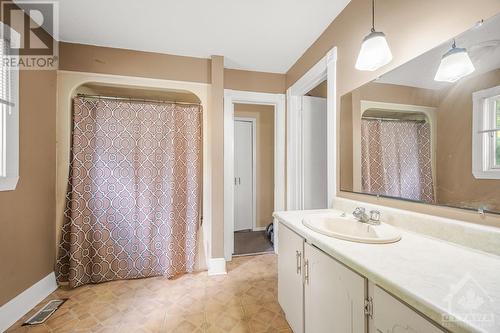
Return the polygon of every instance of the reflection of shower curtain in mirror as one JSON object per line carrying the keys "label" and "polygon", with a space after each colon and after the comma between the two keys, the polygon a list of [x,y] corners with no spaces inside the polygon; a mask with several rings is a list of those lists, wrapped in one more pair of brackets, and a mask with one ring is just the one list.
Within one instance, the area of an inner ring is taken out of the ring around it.
{"label": "reflection of shower curtain in mirror", "polygon": [[416,121],[400,121],[369,119],[362,119],[361,130],[362,192],[383,195],[427,202],[434,203],[434,195],[432,169],[430,126],[428,122]]}
{"label": "reflection of shower curtain in mirror", "polygon": [[72,152],[68,196],[57,268],[59,281],[69,281],[70,287],[119,279],[138,278],[159,275],[170,276],[194,270],[196,243],[200,213],[201,183],[202,111],[200,106],[76,97],[74,101]]}

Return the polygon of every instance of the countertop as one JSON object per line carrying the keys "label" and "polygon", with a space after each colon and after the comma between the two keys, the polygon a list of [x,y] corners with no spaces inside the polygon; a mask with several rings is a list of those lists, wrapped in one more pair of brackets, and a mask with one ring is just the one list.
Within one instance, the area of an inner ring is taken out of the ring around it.
{"label": "countertop", "polygon": [[[317,210],[315,211],[291,211],[274,213],[275,218],[305,238],[307,242],[314,245],[368,279],[399,298],[412,307],[452,332],[462,333],[467,332],[500,332],[500,257],[490,254],[401,229],[402,240],[391,244],[366,244],[347,241],[325,236],[310,229],[302,224],[302,219],[307,216],[340,211],[336,210]],[[475,317],[469,316],[461,316],[460,304],[464,304],[463,294],[469,297],[467,303]],[[456,323],[443,322],[443,315],[450,315],[456,318]]]}

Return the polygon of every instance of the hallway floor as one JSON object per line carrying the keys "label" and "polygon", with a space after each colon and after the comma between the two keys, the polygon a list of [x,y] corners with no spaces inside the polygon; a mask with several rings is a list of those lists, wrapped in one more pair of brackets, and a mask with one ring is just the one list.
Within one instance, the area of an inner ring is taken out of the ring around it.
{"label": "hallway floor", "polygon": [[[206,272],[187,274],[171,280],[161,277],[133,280],[125,280],[84,286],[71,290],[60,288],[52,294],[31,312],[7,331],[10,332],[138,332],[184,332],[188,333],[263,332],[291,332],[277,301],[277,258],[273,253],[264,255],[238,257],[228,264],[228,274],[223,276],[208,276]],[[48,300],[56,298],[70,298],[44,324],[36,326],[19,326]]]}
{"label": "hallway floor", "polygon": [[274,252],[273,245],[267,237],[265,231],[253,231],[240,231],[234,232],[234,255],[243,255],[250,254],[265,253]]}

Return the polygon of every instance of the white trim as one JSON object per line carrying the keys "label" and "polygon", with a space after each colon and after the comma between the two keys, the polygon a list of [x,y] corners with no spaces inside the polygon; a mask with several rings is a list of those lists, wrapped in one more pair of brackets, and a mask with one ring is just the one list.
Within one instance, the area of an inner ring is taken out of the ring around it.
{"label": "white trim", "polygon": [[0,308],[0,333],[6,330],[27,313],[50,294],[57,289],[57,285],[54,272],[51,273],[2,306]]}
{"label": "white trim", "polygon": [[208,271],[208,275],[210,276],[221,275],[225,275],[227,274],[226,267],[226,262],[225,258],[210,258],[209,260]]}
{"label": "white trim", "polygon": [[265,231],[267,227],[267,226],[263,227],[255,227],[254,226],[253,231]]}
{"label": "white trim", "polygon": [[277,236],[279,232],[278,230],[279,226],[279,223],[277,219],[273,218],[273,233],[274,231],[273,245],[275,254],[278,254],[278,238]]}
{"label": "white trim", "polygon": [[263,93],[225,89],[224,92],[224,255],[226,260],[231,260],[234,249],[234,207],[234,192],[232,191],[234,176],[234,103],[246,104],[267,105],[274,105],[274,211],[285,210],[285,95],[279,94]]}
{"label": "white trim", "polygon": [[496,86],[491,88],[479,91],[473,93],[473,115],[472,138],[472,173],[476,179],[500,179],[500,169],[492,167],[492,161],[495,156],[491,156],[491,143],[488,142],[490,133],[483,131],[492,129],[491,126],[487,113],[489,109],[485,102],[488,99],[500,95],[500,86]]}
{"label": "white trim", "polygon": [[[252,229],[255,230],[257,226],[257,210],[256,206],[257,196],[256,194],[257,190],[256,168],[257,168],[256,162],[257,158],[256,153],[256,148],[257,144],[256,139],[256,131],[257,123],[255,118],[247,117],[234,117],[234,121],[242,121],[251,122],[252,126],[252,185]],[[233,190],[234,192],[234,187]]]}
{"label": "white trim", "polygon": [[332,207],[334,199],[337,194],[337,148],[338,144],[337,133],[337,127],[339,115],[337,111],[337,78],[336,74],[337,70],[337,48],[335,47],[327,53],[327,185],[327,197],[328,207]]}
{"label": "white trim", "polygon": [[337,140],[337,131],[336,126],[337,122],[336,101],[336,74],[337,48],[333,47],[328,53],[294,84],[287,91],[287,210],[293,210],[302,209],[302,198],[303,194],[302,181],[303,177],[302,158],[302,114],[302,105],[301,98],[312,89],[325,80],[327,80],[327,168],[328,172],[327,177],[327,198],[329,207],[333,204],[333,200],[336,195],[337,171],[336,172]]}
{"label": "white trim", "polygon": [[16,187],[19,180],[19,176],[15,176],[11,177],[0,177],[0,191],[6,191],[15,190]]}

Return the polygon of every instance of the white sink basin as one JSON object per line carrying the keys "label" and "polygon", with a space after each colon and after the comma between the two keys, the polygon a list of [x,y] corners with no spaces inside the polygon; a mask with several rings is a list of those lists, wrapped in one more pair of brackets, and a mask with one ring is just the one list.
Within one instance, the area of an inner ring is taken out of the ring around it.
{"label": "white sink basin", "polygon": [[303,224],[310,229],[327,236],[355,242],[379,244],[396,242],[400,240],[401,236],[397,229],[389,225],[382,223],[378,225],[374,225],[358,222],[354,217],[330,214],[332,215],[321,215],[311,216],[303,219]]}

